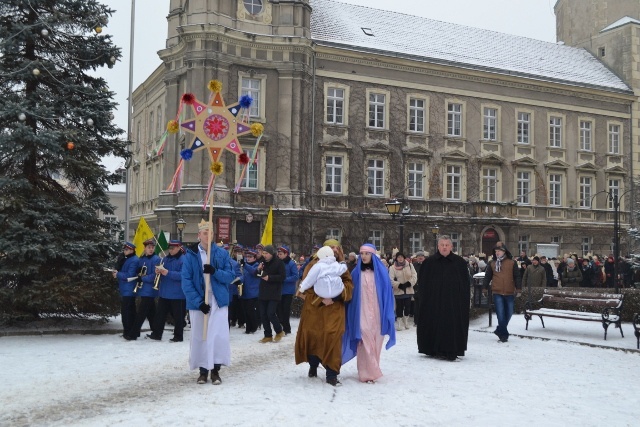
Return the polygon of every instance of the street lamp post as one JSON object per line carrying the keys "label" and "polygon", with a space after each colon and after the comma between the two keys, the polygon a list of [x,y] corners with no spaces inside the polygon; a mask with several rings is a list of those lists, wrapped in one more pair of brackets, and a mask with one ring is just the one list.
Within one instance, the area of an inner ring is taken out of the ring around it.
{"label": "street lamp post", "polygon": [[395,220],[396,215],[400,214],[399,221],[399,240],[400,238],[399,247],[399,251],[404,254],[403,249],[403,242],[404,238],[403,234],[404,228],[404,215],[409,212],[409,208],[404,208],[401,212],[402,202],[396,199],[395,199],[386,203],[385,202],[385,206],[388,212],[388,213],[392,215],[392,220]]}
{"label": "street lamp post", "polygon": [[439,231],[439,227],[435,223],[434,225],[431,230],[433,234],[434,238],[434,255],[437,251],[438,243],[437,237],[438,238]]}
{"label": "street lamp post", "polygon": [[187,223],[186,222],[181,216],[176,222],[177,229],[179,234],[179,238],[180,242],[183,242],[183,231],[185,228]]}

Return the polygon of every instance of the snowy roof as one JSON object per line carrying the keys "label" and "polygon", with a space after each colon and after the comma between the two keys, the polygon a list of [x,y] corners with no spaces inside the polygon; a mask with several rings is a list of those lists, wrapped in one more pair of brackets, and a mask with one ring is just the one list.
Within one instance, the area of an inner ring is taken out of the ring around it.
{"label": "snowy roof", "polygon": [[607,90],[629,92],[630,88],[618,77],[586,50],[522,37],[399,13],[327,0],[311,0],[312,9],[311,24],[312,39],[319,44],[405,57],[415,60],[482,70],[502,74],[514,75],[538,80],[551,81],[580,86],[597,87]]}
{"label": "snowy roof", "polygon": [[640,21],[631,17],[627,16],[626,16],[611,24],[600,31],[601,33],[610,30],[624,25],[628,23],[631,23],[640,24]]}

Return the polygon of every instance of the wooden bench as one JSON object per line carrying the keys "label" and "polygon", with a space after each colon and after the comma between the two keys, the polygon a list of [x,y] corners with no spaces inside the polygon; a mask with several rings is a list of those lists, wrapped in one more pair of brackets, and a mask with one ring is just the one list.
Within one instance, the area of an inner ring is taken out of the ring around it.
{"label": "wooden bench", "polygon": [[[621,312],[623,304],[624,294],[597,293],[558,289],[545,289],[542,297],[538,302],[539,308],[534,309],[528,301],[525,305],[526,328],[528,331],[528,323],[534,315],[540,318],[543,328],[545,327],[543,317],[551,317],[587,321],[601,322],[604,329],[604,339],[606,340],[608,326],[613,323],[620,331],[623,338],[624,336],[621,327]],[[599,309],[601,312],[592,312],[582,311],[587,308]]]}

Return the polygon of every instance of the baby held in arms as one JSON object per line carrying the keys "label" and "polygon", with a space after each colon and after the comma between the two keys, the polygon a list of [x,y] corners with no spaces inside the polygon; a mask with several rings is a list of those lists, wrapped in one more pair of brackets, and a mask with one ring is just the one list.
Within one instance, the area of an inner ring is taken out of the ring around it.
{"label": "baby held in arms", "polygon": [[300,294],[313,287],[316,294],[322,298],[333,298],[338,296],[344,291],[344,285],[340,276],[348,270],[346,264],[337,262],[332,249],[328,246],[323,246],[317,253],[318,262],[311,267],[305,279],[300,283]]}

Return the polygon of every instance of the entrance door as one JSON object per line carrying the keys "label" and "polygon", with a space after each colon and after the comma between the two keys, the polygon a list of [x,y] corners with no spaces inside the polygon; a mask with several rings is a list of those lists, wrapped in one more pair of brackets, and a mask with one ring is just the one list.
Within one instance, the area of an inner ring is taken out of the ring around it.
{"label": "entrance door", "polygon": [[498,241],[500,240],[497,232],[495,229],[489,228],[483,233],[482,240],[482,252],[486,254],[488,260],[491,255],[492,255],[493,249]]}
{"label": "entrance door", "polygon": [[260,236],[261,222],[259,221],[253,221],[249,223],[244,220],[237,220],[236,223],[236,239],[239,244],[250,247],[254,247],[260,242],[261,234]]}

